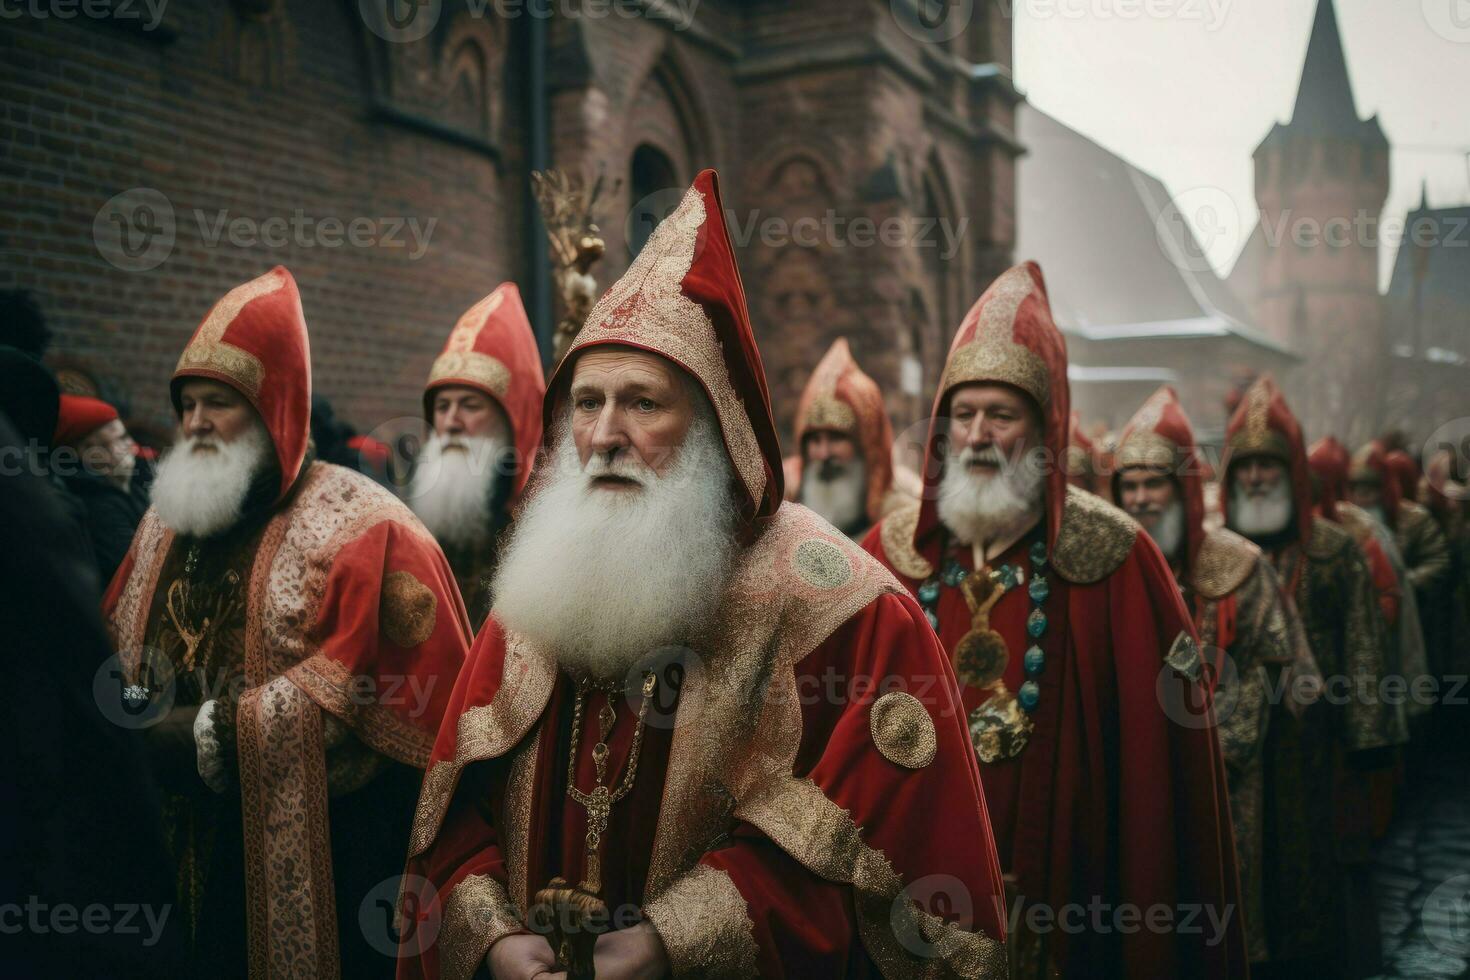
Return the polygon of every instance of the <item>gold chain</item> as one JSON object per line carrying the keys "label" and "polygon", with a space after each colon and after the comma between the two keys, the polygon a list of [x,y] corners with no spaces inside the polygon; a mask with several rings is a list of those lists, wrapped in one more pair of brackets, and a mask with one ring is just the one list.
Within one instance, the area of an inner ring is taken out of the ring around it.
{"label": "gold chain", "polygon": [[[612,720],[605,721],[598,741],[592,751],[597,774],[597,784],[591,793],[585,793],[576,786],[576,768],[585,700],[588,690],[598,686],[588,679],[579,680],[576,692],[567,778],[568,796],[586,809],[588,827],[585,839],[587,868],[583,888],[595,894],[601,889],[600,841],[607,828],[611,806],[625,797],[634,785],[648,706],[656,687],[656,675],[648,672],[643,679],[642,696],[625,775],[621,784],[615,791],[605,784],[605,772],[609,749],[606,740],[611,731]],[[603,688],[605,694],[611,699],[612,690]]]}

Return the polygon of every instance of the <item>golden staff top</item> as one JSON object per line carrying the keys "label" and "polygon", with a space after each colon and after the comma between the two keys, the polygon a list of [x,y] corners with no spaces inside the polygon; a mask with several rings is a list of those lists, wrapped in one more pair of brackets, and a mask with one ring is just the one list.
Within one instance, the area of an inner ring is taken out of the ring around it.
{"label": "golden staff top", "polygon": [[[604,178],[599,175],[588,191],[582,181],[558,170],[532,171],[532,186],[546,227],[554,273],[565,311],[555,327],[552,365],[559,363],[586,319],[597,296],[597,283],[588,270],[605,252],[605,243],[593,218],[593,209],[604,187]],[[615,192],[619,181],[610,189]]]}

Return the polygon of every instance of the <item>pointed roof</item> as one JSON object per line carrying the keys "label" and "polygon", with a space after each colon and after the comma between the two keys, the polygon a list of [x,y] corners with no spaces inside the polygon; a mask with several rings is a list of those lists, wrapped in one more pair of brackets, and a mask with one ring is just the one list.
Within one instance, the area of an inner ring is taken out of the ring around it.
{"label": "pointed roof", "polygon": [[1319,0],[1305,58],[1292,118],[1289,123],[1274,123],[1256,151],[1275,146],[1293,137],[1326,138],[1387,146],[1387,141],[1376,115],[1364,120],[1358,118],[1335,12],[1334,0]]}

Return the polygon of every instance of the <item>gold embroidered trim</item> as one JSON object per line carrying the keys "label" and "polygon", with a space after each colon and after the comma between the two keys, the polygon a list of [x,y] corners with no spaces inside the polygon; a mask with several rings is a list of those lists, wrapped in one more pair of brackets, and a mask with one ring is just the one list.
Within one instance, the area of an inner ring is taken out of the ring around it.
{"label": "gold embroidered trim", "polygon": [[658,899],[645,906],[643,913],[658,933],[669,958],[672,976],[676,978],[742,978],[756,976],[758,949],[746,902],[726,871],[704,865],[699,865],[675,882]]}
{"label": "gold embroidered trim", "polygon": [[532,801],[534,793],[537,762],[542,734],[540,729],[515,755],[512,761],[503,803],[503,826],[500,836],[512,899],[520,909],[529,909],[528,862]]}
{"label": "gold embroidered trim", "polygon": [[1051,398],[1051,379],[1045,363],[1039,355],[1014,340],[1014,320],[1020,305],[1036,288],[1026,268],[1018,266],[1003,274],[992,287],[992,293],[982,310],[972,340],[951,353],[945,368],[941,389],[947,391],[960,384],[975,382],[998,382],[1010,384],[1028,393],[1045,414]]}
{"label": "gold embroidered trim", "polygon": [[458,720],[456,734],[456,753],[453,760],[441,760],[430,769],[419,798],[410,844],[410,857],[420,854],[434,841],[450,802],[461,771],[467,763],[502,756],[526,735],[544,710],[555,683],[556,671],[551,661],[542,654],[531,652],[528,642],[513,634],[506,636],[506,653],[502,685],[490,704],[467,709]]}
{"label": "gold embroidered trim", "polygon": [[880,538],[888,563],[902,575],[910,579],[924,580],[933,573],[932,563],[918,552],[913,542],[921,510],[921,500],[905,500],[884,517],[880,531]]}
{"label": "gold embroidered trim", "polygon": [[446,351],[438,356],[431,367],[426,389],[459,382],[469,384],[483,389],[498,398],[504,398],[510,385],[511,375],[509,368],[493,356],[475,351]]}
{"label": "gold embroidered trim", "polygon": [[1327,561],[1335,558],[1353,545],[1352,537],[1346,530],[1337,524],[1320,517],[1313,517],[1312,528],[1305,550],[1308,557],[1318,561]]}
{"label": "gold embroidered trim", "polygon": [[223,374],[238,385],[252,403],[257,399],[266,373],[262,362],[252,354],[223,340],[223,336],[245,306],[253,300],[284,288],[287,280],[269,273],[233,289],[213,308],[181,355],[174,373],[174,378],[203,370]]}
{"label": "gold embroidered trim", "polygon": [[919,700],[907,692],[891,691],[878,699],[870,708],[870,729],[875,746],[887,760],[905,768],[917,769],[929,766],[937,753],[937,734],[932,718]]}
{"label": "gold embroidered trim", "polygon": [[432,591],[407,570],[398,570],[384,576],[380,597],[379,618],[382,631],[393,644],[405,649],[415,648],[431,637],[436,627],[437,601]]}
{"label": "gold embroidered trim", "polygon": [[1140,527],[1120,509],[1092,494],[1075,487],[1068,486],[1061,523],[1052,557],[1052,565],[1065,580],[1077,584],[1088,584],[1102,580],[1116,570],[1131,552]]}
{"label": "gold embroidered trim", "polygon": [[832,394],[825,393],[814,397],[802,425],[803,431],[822,430],[842,432],[851,434],[857,431],[858,422],[856,414],[852,407]]}
{"label": "gold embroidered trim", "polygon": [[1004,945],[980,930],[969,931],[926,914],[904,892],[902,880],[883,853],[867,845],[849,813],[828,799],[813,782],[787,776],[737,806],[735,816],[752,824],[813,872],[827,880],[851,885],[863,945],[886,977],[936,974],[1004,978],[1008,968]]}
{"label": "gold embroidered trim", "polygon": [[1139,430],[1129,435],[1115,451],[1115,469],[1120,472],[1128,469],[1139,468],[1162,470],[1172,475],[1177,471],[1180,461],[1180,449],[1174,442],[1156,432]]}
{"label": "gold embroidered trim", "polygon": [[699,230],[707,221],[702,195],[691,186],[676,210],[660,223],[625,274],[600,299],[570,347],[568,354],[591,344],[621,342],[649,348],[676,362],[701,382],[710,395],[731,460],[753,502],[759,505],[766,488],[765,462],[745,408],[733,386],[713,324],[703,306],[683,294],[682,283],[693,263]]}
{"label": "gold embroidered trim", "polygon": [[1249,577],[1261,555],[1260,547],[1224,527],[1207,532],[1203,539],[1191,573],[1192,586],[1204,599],[1219,600],[1231,594]]}
{"label": "gold embroidered trim", "polygon": [[516,909],[511,903],[501,885],[490,875],[472,875],[465,878],[452,889],[444,903],[442,922],[437,942],[440,953],[441,977],[445,980],[467,980],[475,974],[493,944],[502,937],[522,931],[522,924]]}
{"label": "gold embroidered trim", "polygon": [[124,674],[129,683],[136,683],[141,663],[149,610],[163,565],[173,542],[174,532],[165,525],[151,506],[142,519],[131,546],[133,564],[129,577],[109,618],[108,628]]}
{"label": "gold embroidered trim", "polygon": [[376,752],[400,762],[419,768],[426,766],[432,751],[435,734],[411,724],[391,708],[379,703],[371,697],[372,689],[359,687],[360,682],[344,664],[322,654],[317,654],[287,670],[286,675],[326,711],[346,724],[362,741]]}

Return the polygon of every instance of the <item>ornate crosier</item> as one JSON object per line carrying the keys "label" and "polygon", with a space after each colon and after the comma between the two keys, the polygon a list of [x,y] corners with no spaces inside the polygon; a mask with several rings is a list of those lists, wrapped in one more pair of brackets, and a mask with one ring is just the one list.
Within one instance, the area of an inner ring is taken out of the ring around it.
{"label": "ornate crosier", "polygon": [[[600,174],[588,191],[580,181],[559,170],[532,171],[533,190],[542,214],[548,237],[555,275],[565,311],[555,329],[552,364],[559,363],[583,324],[596,298],[597,285],[589,269],[605,252],[605,243],[593,218],[593,209],[603,189],[603,178]],[[622,182],[615,181],[610,191],[615,192]]]}
{"label": "ornate crosier", "polygon": [[200,661],[201,647],[206,658],[216,631],[232,617],[239,603],[239,575],[233,570],[226,571],[216,589],[200,589],[204,596],[197,595],[194,588],[199,554],[198,545],[192,545],[186,556],[184,574],[170,584],[166,593],[165,612],[184,646],[182,665],[184,672],[192,672]]}
{"label": "ornate crosier", "polygon": [[[602,838],[607,829],[612,805],[626,797],[635,783],[647,711],[658,681],[655,674],[649,673],[643,677],[640,705],[623,782],[614,790],[607,783],[608,740],[617,719],[610,697],[620,688],[599,686],[588,678],[577,682],[567,776],[567,795],[587,810],[585,873],[583,881],[574,888],[564,879],[556,876],[536,896],[533,917],[550,923],[550,942],[557,958],[557,968],[566,972],[570,980],[591,980],[594,976],[594,950],[597,937],[606,930],[610,914],[601,894]],[[609,696],[598,714],[598,741],[592,749],[597,782],[591,792],[584,792],[576,786],[576,768],[586,696],[593,689],[601,689]]]}

